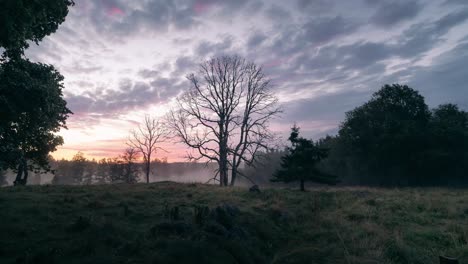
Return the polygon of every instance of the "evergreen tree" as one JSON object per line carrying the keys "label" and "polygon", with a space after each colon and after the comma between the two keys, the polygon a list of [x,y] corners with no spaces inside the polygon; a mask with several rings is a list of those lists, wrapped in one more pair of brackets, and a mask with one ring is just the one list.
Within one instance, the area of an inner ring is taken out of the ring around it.
{"label": "evergreen tree", "polygon": [[324,172],[318,169],[317,166],[320,161],[327,157],[328,150],[317,146],[313,141],[305,138],[299,137],[299,128],[295,124],[292,129],[289,139],[292,146],[287,149],[287,154],[282,157],[281,168],[276,172],[272,181],[277,182],[279,181],[284,182],[300,181],[300,187],[301,191],[305,191],[305,182],[310,181],[318,183],[329,184],[333,185],[337,183],[337,177],[333,175]]}

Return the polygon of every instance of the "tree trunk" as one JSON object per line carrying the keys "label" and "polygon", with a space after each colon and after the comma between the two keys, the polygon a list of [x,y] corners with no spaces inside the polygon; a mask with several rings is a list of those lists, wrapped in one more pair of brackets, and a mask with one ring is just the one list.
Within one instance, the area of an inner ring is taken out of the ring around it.
{"label": "tree trunk", "polygon": [[145,170],[146,174],[146,182],[149,183],[149,179],[150,167],[150,160],[147,160],[146,162],[146,166]]}
{"label": "tree trunk", "polygon": [[[21,159],[18,165],[18,172],[16,177],[14,183],[15,186],[20,185],[26,185],[28,176],[28,173],[27,162],[25,158],[21,158]],[[24,174],[24,179],[23,177]]]}
{"label": "tree trunk", "polygon": [[237,170],[236,168],[232,168],[231,179],[230,186],[234,186],[237,175]]}
{"label": "tree trunk", "polygon": [[300,189],[301,191],[305,191],[305,183],[304,179],[301,179],[300,182]]}
{"label": "tree trunk", "polygon": [[21,161],[18,165],[18,170],[14,183],[15,187],[17,185],[20,185],[23,172],[23,164]]}
{"label": "tree trunk", "polygon": [[[227,186],[228,184],[228,159],[227,161],[228,155],[227,144],[227,140],[228,139],[223,136],[220,136],[219,145],[219,166],[220,182],[220,186]],[[224,135],[224,133],[223,126],[220,127],[220,132]]]}

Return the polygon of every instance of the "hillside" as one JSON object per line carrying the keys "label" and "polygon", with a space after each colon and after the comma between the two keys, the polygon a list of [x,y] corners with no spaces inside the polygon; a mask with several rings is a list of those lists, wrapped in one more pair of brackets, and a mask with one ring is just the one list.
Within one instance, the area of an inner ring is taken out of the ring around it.
{"label": "hillside", "polygon": [[459,257],[461,263],[468,263],[468,190],[444,189],[389,189],[343,188],[317,189],[304,193],[293,190],[268,189],[260,193],[250,193],[245,189],[237,188],[225,189],[214,186],[195,184],[179,184],[167,182],[154,184],[83,186],[29,186],[18,188],[9,187],[0,189],[0,257],[1,263],[426,263],[438,263],[439,254]]}

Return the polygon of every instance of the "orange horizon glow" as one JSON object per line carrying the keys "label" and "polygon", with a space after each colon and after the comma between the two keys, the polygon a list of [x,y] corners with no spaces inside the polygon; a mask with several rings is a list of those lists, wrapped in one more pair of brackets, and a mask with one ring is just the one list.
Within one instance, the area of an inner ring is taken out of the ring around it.
{"label": "orange horizon glow", "polygon": [[[95,141],[77,145],[67,144],[59,147],[56,151],[51,153],[51,156],[56,160],[70,160],[80,151],[88,160],[100,160],[104,158],[114,158],[122,155],[127,147],[125,140],[108,140],[106,141]],[[167,151],[159,150],[154,154],[153,153],[152,159],[167,159],[168,162],[178,162],[189,161],[185,158],[186,150],[183,146],[171,143],[165,143],[158,145]]]}

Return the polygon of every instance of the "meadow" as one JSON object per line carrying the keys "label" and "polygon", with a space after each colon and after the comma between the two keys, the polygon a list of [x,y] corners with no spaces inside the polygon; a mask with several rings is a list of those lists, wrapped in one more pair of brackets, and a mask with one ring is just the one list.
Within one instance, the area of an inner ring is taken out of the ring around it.
{"label": "meadow", "polygon": [[439,263],[438,255],[446,255],[459,258],[460,263],[468,263],[468,189],[420,188],[386,189],[350,187],[310,188],[307,193],[291,189],[266,189],[259,193],[250,192],[244,188],[223,188],[211,185],[163,182],[161,183],[126,185],[122,184],[91,186],[34,186],[6,187],[0,189],[0,263],[362,263]]}

